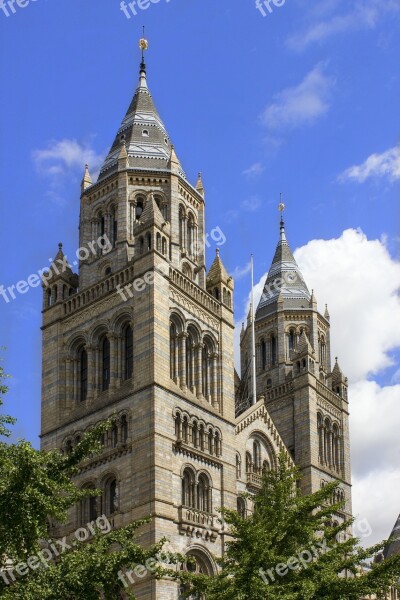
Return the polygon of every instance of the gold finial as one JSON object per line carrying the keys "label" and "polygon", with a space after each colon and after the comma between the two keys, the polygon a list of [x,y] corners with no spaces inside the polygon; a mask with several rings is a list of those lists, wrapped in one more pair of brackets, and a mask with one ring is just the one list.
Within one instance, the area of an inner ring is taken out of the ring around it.
{"label": "gold finial", "polygon": [[143,51],[147,50],[149,46],[148,42],[145,38],[141,38],[139,42],[139,48]]}
{"label": "gold finial", "polygon": [[139,47],[142,51],[142,60],[144,57],[144,51],[146,51],[148,49],[149,45],[148,41],[145,37],[145,28],[143,25],[143,35],[141,39],[139,41]]}
{"label": "gold finial", "polygon": [[282,213],[283,213],[285,209],[285,205],[282,201],[282,193],[280,193],[280,203],[278,207],[278,210]]}

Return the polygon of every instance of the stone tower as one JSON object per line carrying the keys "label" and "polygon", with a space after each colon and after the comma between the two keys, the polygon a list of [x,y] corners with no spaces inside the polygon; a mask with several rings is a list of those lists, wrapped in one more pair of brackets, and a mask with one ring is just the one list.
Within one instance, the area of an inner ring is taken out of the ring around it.
{"label": "stone tower", "polygon": [[[236,508],[235,423],[233,344],[233,282],[224,268],[218,252],[207,278],[205,262],[205,194],[201,176],[194,187],[188,181],[148,89],[145,63],[142,59],[138,86],[95,184],[87,167],[82,181],[79,230],[79,275],[69,268],[56,270],[65,258],[61,246],[49,273],[44,277],[43,338],[42,449],[59,448],[68,453],[88,428],[112,416],[114,422],[101,455],[85,463],[77,480],[79,486],[100,488],[104,494],[96,501],[86,501],[70,513],[63,535],[90,521],[97,515],[106,514],[116,528],[149,515],[157,515],[146,531],[143,543],[152,543],[167,535],[174,550],[196,557],[199,570],[212,573],[216,569],[212,555],[220,556],[226,539],[218,524],[215,509],[223,505]],[[137,598],[170,600],[178,598],[176,583],[135,578]]]}
{"label": "stone tower", "polygon": [[[310,293],[286,239],[285,225],[282,217],[280,225],[280,236],[260,301],[255,314],[256,368],[256,384],[258,403],[263,402],[295,464],[301,468],[303,477],[302,483],[305,493],[311,493],[333,479],[338,479],[341,483],[337,496],[346,499],[346,514],[351,515],[351,486],[347,382],[336,359],[335,366],[331,369],[330,340],[330,317],[327,306],[323,316],[318,310],[314,290]],[[241,331],[241,365],[243,380],[237,401],[237,412],[243,411],[243,394],[247,397],[246,388],[250,389],[251,328],[250,323]]]}
{"label": "stone tower", "polygon": [[[66,536],[104,513],[115,528],[150,515],[154,517],[143,533],[142,542],[149,545],[167,536],[174,551],[195,557],[199,572],[216,573],[215,557],[222,556],[227,536],[218,519],[218,507],[236,508],[244,515],[252,503],[239,494],[260,489],[262,470],[275,467],[278,452],[286,451],[304,472],[304,490],[315,490],[327,481],[338,478],[347,501],[346,512],[351,512],[347,383],[337,363],[330,369],[329,313],[319,314],[314,294],[310,294],[287,244],[283,221],[278,245],[256,317],[257,369],[257,402],[249,403],[248,366],[251,349],[249,324],[241,334],[242,381],[234,369],[233,281],[223,264],[218,246],[210,270],[206,270],[205,247],[211,245],[205,222],[205,191],[201,175],[194,186],[188,181],[148,88],[145,62],[142,56],[137,89],[95,183],[86,165],[81,188],[77,274],[67,263],[61,244],[53,264],[43,279],[42,448],[70,452],[89,428],[111,417],[113,426],[103,440],[103,451],[83,464],[75,482],[81,487],[101,489],[101,498],[84,501],[70,512],[68,522],[56,533]],[[177,600],[181,595],[176,583],[135,576],[130,579],[139,600]],[[210,236],[217,246],[226,238],[214,236]]]}

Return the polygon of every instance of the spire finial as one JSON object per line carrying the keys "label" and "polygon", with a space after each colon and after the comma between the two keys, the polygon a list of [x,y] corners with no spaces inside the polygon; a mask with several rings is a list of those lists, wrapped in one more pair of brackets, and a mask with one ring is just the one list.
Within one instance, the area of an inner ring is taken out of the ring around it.
{"label": "spire finial", "polygon": [[216,251],[216,255],[219,259],[220,255],[220,250],[217,246]]}
{"label": "spire finial", "polygon": [[58,245],[59,250],[61,251],[63,246],[64,245],[60,242]]}
{"label": "spire finial", "polygon": [[281,214],[280,223],[280,229],[281,239],[283,242],[286,238],[285,237],[285,227],[283,217],[283,211],[284,213],[286,207],[282,200],[282,191],[280,194],[280,202],[278,208]]}
{"label": "spire finial", "polygon": [[143,25],[143,36],[139,41],[139,48],[141,49],[142,53],[142,59],[140,67],[140,74],[144,73],[145,75],[146,71],[146,66],[144,58],[144,52],[148,49],[149,45],[147,40],[145,37],[145,28]]}

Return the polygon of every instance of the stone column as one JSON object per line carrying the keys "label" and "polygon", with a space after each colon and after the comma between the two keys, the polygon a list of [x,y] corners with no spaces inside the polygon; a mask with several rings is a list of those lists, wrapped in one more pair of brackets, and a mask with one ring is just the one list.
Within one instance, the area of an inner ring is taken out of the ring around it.
{"label": "stone column", "polygon": [[68,409],[72,407],[71,396],[71,360],[68,356],[65,360],[65,408]]}
{"label": "stone column", "polygon": [[204,345],[200,343],[196,348],[195,373],[195,380],[196,394],[198,399],[202,399],[202,350]]}
{"label": "stone column", "polygon": [[213,407],[218,408],[219,403],[218,392],[218,354],[214,353],[211,358],[212,358],[212,376],[211,395],[211,399]]}
{"label": "stone column", "polygon": [[118,366],[118,351],[119,337],[114,333],[109,334],[110,346],[110,389],[115,389],[117,385],[117,380],[119,375]]}
{"label": "stone column", "polygon": [[181,351],[180,352],[180,359],[179,380],[181,389],[185,390],[187,385],[186,378],[186,343],[187,333],[183,331],[178,337]]}
{"label": "stone column", "polygon": [[88,345],[86,349],[87,351],[87,367],[88,371],[87,375],[88,379],[87,399],[90,403],[94,397],[94,349],[92,346]]}

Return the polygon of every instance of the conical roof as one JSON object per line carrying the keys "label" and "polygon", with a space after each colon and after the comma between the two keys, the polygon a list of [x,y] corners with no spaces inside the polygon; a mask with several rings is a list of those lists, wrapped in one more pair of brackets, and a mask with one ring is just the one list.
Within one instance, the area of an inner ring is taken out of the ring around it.
{"label": "conical roof", "polygon": [[216,251],[216,256],[209,271],[207,275],[207,284],[212,285],[217,283],[222,282],[226,284],[231,283],[232,279],[229,275],[220,257],[220,252],[218,247]]}
{"label": "conical roof", "polygon": [[[100,170],[99,181],[117,168],[118,158],[121,151],[121,144],[125,143],[130,168],[158,170],[168,168],[171,157],[171,142],[165,127],[158,113],[147,85],[145,61],[141,61],[139,83],[125,116],[117,133],[112,146]],[[184,176],[183,170],[179,173]]]}
{"label": "conical roof", "polygon": [[309,307],[311,296],[300,270],[295,260],[286,238],[285,227],[283,220],[281,220],[280,227],[280,237],[257,310],[257,314],[261,311],[264,315],[277,309],[276,308],[278,299],[283,300],[283,308],[296,309],[300,309]]}

